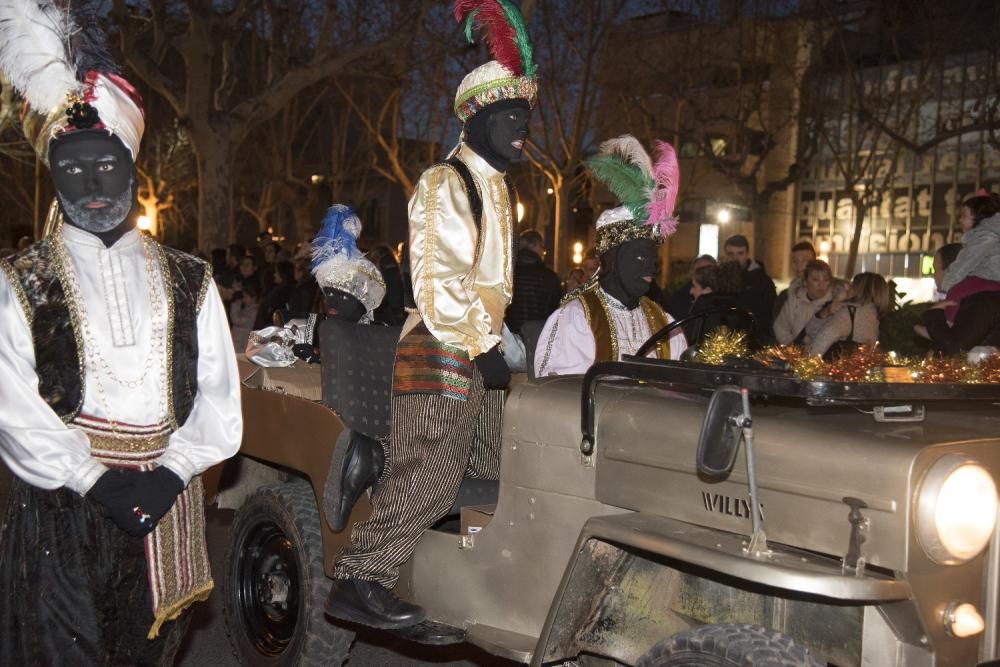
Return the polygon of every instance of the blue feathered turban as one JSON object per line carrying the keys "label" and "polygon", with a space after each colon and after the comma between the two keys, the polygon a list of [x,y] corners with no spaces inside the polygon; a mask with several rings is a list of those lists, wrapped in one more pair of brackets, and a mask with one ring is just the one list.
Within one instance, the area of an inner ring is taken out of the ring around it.
{"label": "blue feathered turban", "polygon": [[347,205],[333,204],[324,216],[319,232],[312,242],[312,272],[321,288],[335,288],[352,295],[366,307],[368,318],[381,302],[387,290],[380,272],[363,254],[357,246],[357,239],[360,235],[362,225],[354,210]]}

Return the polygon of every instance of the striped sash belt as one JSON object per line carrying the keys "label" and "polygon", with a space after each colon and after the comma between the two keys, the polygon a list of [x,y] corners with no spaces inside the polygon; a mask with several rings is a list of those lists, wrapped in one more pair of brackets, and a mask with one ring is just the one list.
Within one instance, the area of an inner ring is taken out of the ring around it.
{"label": "striped sash belt", "polygon": [[393,395],[421,394],[439,395],[464,401],[468,399],[473,373],[473,362],[465,351],[437,340],[421,322],[404,336],[398,343],[393,374]]}
{"label": "striped sash belt", "polygon": [[[214,585],[211,575],[205,538],[204,491],[200,477],[195,476],[178,497],[173,506],[144,541],[154,622],[148,634],[149,640],[156,637],[162,624],[179,616],[190,604],[207,599]],[[171,432],[168,425],[139,426],[115,424],[81,414],[72,423],[88,435],[92,456],[109,467],[148,470],[154,467],[154,461],[165,451]]]}

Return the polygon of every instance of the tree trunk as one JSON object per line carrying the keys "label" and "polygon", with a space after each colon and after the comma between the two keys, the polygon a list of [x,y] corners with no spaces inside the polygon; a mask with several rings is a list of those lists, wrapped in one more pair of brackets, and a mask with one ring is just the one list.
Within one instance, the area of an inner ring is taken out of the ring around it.
{"label": "tree trunk", "polygon": [[197,152],[197,161],[199,181],[198,200],[198,248],[209,254],[213,248],[226,248],[233,238],[233,185],[232,162],[230,156],[230,145],[227,139],[215,135],[193,143]]}
{"label": "tree trunk", "polygon": [[849,280],[853,277],[861,240],[861,235],[866,213],[864,203],[856,198],[852,198],[854,206],[855,218],[854,227],[846,267],[845,266],[844,278]]}
{"label": "tree trunk", "polygon": [[572,254],[568,216],[570,192],[569,183],[566,179],[560,176],[558,187],[554,188],[553,233],[552,245],[553,249],[553,268],[560,277],[566,275],[569,271]]}

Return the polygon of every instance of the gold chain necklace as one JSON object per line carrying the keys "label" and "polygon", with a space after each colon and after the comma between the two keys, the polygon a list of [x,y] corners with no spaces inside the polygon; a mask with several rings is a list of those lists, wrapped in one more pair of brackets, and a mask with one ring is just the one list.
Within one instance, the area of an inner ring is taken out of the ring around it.
{"label": "gold chain necklace", "polygon": [[[612,311],[622,312],[628,315],[631,331],[631,335],[628,340],[630,352],[634,353],[642,342],[637,315],[644,317],[641,305],[632,310],[612,299],[602,289],[598,289],[598,298],[604,308],[607,319],[611,328],[611,338],[615,353],[620,352],[621,345],[619,339],[617,328]],[[616,354],[616,360],[620,356]]]}

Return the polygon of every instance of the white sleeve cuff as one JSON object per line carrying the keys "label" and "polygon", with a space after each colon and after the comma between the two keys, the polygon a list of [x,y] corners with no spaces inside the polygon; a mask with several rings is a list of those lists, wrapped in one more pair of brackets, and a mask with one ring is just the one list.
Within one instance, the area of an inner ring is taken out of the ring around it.
{"label": "white sleeve cuff", "polygon": [[87,458],[74,473],[73,475],[66,480],[65,486],[76,492],[82,496],[86,495],[99,478],[108,470],[107,466],[92,458]]}
{"label": "white sleeve cuff", "polygon": [[166,467],[177,475],[181,479],[186,487],[192,478],[197,472],[195,465],[185,456],[181,453],[173,449],[168,449],[155,461],[161,466]]}

